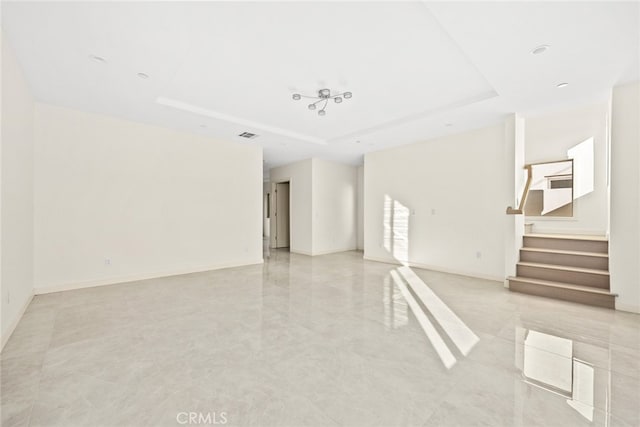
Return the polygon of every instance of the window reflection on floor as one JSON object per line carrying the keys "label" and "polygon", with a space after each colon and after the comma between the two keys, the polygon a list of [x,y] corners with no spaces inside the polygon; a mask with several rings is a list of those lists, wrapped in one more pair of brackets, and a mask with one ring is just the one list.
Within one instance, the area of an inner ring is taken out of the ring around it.
{"label": "window reflection on floor", "polygon": [[[515,335],[516,340],[515,365],[522,373],[525,382],[565,398],[568,405],[589,421],[593,421],[595,393],[595,370],[592,364],[574,357],[573,340],[523,328],[516,328]],[[609,394],[609,390],[602,390],[606,398]],[[606,380],[603,384],[609,384]]]}

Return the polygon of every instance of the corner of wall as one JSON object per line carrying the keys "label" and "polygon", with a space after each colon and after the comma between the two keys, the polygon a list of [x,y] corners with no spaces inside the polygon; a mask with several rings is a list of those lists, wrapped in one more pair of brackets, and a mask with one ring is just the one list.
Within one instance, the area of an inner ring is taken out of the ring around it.
{"label": "corner of wall", "polygon": [[2,141],[0,152],[0,222],[0,340],[3,349],[13,333],[33,297],[34,257],[33,221],[34,199],[34,99],[20,64],[7,40],[0,32],[0,39],[2,55],[2,92],[0,106]]}
{"label": "corner of wall", "polygon": [[6,330],[2,332],[1,341],[0,354],[3,351],[5,346],[11,337],[14,332],[27,309],[34,297],[33,289],[25,301],[22,307],[6,329]]}

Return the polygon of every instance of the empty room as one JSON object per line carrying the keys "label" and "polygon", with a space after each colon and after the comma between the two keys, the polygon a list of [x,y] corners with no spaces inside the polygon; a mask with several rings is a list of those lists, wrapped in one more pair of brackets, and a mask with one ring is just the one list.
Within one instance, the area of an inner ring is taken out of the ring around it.
{"label": "empty room", "polygon": [[0,426],[116,427],[179,426],[608,426],[636,427],[640,420],[640,2],[336,1],[72,1],[1,1],[0,260]]}

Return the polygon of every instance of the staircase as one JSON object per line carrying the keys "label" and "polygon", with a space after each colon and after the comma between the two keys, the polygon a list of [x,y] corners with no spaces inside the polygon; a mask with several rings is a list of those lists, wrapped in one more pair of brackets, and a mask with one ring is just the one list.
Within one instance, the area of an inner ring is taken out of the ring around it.
{"label": "staircase", "polygon": [[605,237],[591,236],[526,234],[523,239],[523,247],[520,251],[520,260],[517,264],[515,277],[508,277],[510,291],[558,299],[607,308],[615,309],[615,294],[610,293],[608,265],[608,242]]}

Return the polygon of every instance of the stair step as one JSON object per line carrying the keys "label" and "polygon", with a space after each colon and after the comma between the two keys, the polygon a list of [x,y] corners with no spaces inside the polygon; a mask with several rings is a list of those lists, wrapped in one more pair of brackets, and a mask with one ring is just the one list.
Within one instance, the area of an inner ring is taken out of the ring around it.
{"label": "stair step", "polygon": [[522,262],[517,263],[520,265],[535,267],[540,267],[557,270],[567,271],[588,273],[593,274],[597,274],[605,276],[609,276],[609,272],[605,270],[595,269],[576,267],[556,265],[542,263]]}
{"label": "stair step", "polygon": [[570,251],[608,254],[608,241],[606,237],[602,236],[559,235],[547,234],[525,234],[523,237],[523,248],[535,248]]}
{"label": "stair step", "polygon": [[613,309],[615,308],[615,298],[617,295],[611,293],[607,290],[590,287],[564,283],[521,276],[515,277],[508,277],[510,291],[574,302],[595,306]]}
{"label": "stair step", "polygon": [[538,248],[522,248],[520,252],[520,262],[547,264],[584,268],[588,268],[607,271],[609,263],[608,254],[587,252]]}
{"label": "stair step", "polygon": [[558,249],[536,248],[532,248],[521,248],[524,250],[534,252],[560,254],[575,255],[586,256],[604,258],[608,258],[609,255],[607,253],[591,252],[580,251],[562,250]]}
{"label": "stair step", "polygon": [[523,236],[528,237],[536,237],[552,239],[566,239],[575,240],[596,241],[600,241],[607,242],[608,240],[607,236],[597,235],[582,235],[574,234],[576,235],[566,234],[554,234],[532,233],[527,233]]}
{"label": "stair step", "polygon": [[603,270],[565,266],[538,263],[524,262],[518,262],[516,266],[517,276],[556,282],[565,283],[598,288],[609,290],[609,271]]}

